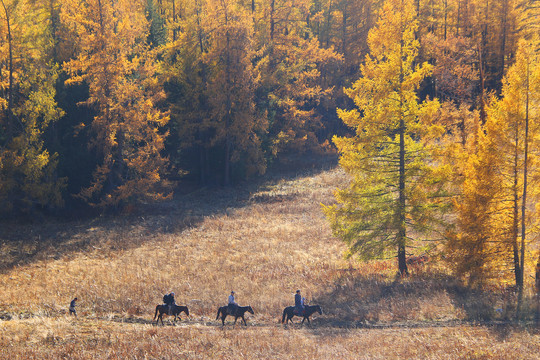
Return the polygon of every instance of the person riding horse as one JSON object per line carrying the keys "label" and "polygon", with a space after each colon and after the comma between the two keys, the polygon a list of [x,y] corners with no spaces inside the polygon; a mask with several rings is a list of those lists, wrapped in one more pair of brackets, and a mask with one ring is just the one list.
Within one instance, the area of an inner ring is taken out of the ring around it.
{"label": "person riding horse", "polygon": [[228,313],[229,315],[233,315],[235,314],[238,307],[238,304],[236,303],[234,295],[236,293],[233,291],[231,291],[231,293],[228,298]]}
{"label": "person riding horse", "polygon": [[305,303],[304,305],[305,300],[306,299],[302,297],[301,294],[300,290],[297,290],[295,296],[295,313],[299,316],[303,316],[305,308]]}
{"label": "person riding horse", "polygon": [[168,306],[168,315],[172,315],[172,309],[174,304],[175,306],[174,292],[169,293],[171,294],[167,294],[163,296],[163,301],[166,306]]}

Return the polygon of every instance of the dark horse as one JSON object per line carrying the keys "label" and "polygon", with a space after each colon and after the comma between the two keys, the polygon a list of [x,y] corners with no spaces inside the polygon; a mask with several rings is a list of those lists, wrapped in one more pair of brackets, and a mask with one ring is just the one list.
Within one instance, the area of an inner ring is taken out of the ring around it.
{"label": "dark horse", "polygon": [[317,312],[322,315],[322,308],[318,305],[311,306],[307,305],[304,308],[304,314],[301,315],[296,312],[295,311],[295,306],[290,306],[285,308],[283,312],[283,316],[281,322],[282,323],[288,323],[290,319],[291,323],[292,323],[292,318],[295,316],[303,316],[302,325],[306,319],[308,320],[308,324],[310,324],[310,320],[309,318],[313,313]]}
{"label": "dark horse", "polygon": [[175,320],[180,319],[179,314],[184,311],[186,315],[189,316],[189,311],[187,306],[183,306],[173,305],[171,311],[171,313],[169,314],[169,306],[167,305],[157,305],[154,317],[154,321],[159,311],[159,315],[157,318],[156,324],[158,324],[160,319],[162,323],[163,326],[163,315],[174,315],[174,322]]}
{"label": "dark horse", "polygon": [[[246,311],[252,314],[254,314],[254,312],[251,306],[238,306],[234,314],[230,314],[230,315],[235,317],[234,325],[235,324],[236,324],[238,318],[241,318],[246,326],[247,326],[247,324],[244,315]],[[222,324],[224,325],[225,318],[229,315],[228,310],[228,306],[223,306],[219,308],[218,309],[216,320],[218,320],[221,313]]]}

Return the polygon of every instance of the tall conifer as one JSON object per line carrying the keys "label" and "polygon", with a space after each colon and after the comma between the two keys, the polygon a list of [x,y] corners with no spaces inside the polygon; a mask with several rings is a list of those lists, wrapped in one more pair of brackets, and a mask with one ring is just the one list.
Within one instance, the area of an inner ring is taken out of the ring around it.
{"label": "tall conifer", "polygon": [[100,161],[95,171],[91,184],[79,194],[90,203],[101,206],[120,205],[128,201],[165,198],[167,189],[162,176],[167,159],[162,154],[165,135],[160,130],[168,121],[168,115],[159,108],[159,103],[165,98],[157,80],[155,59],[146,42],[149,26],[144,11],[146,3],[141,1],[120,0],[116,1],[102,0],[79,1],[73,0],[65,3],[62,9],[63,21],[78,34],[80,50],[77,57],[65,63],[64,68],[71,76],[69,83],[87,82],[89,89],[89,97],[85,104],[95,110],[97,114],[90,125],[95,136],[90,146],[99,155]]}
{"label": "tall conifer", "polygon": [[421,82],[430,72],[430,66],[426,64],[419,65],[415,63],[419,45],[415,37],[417,23],[413,2],[409,0],[387,0],[382,9],[377,25],[369,34],[370,53],[361,69],[362,76],[347,92],[358,108],[350,111],[338,110],[343,121],[355,131],[355,137],[337,137],[333,139],[341,153],[340,166],[352,176],[350,187],[336,191],[337,204],[325,208],[335,234],[344,239],[349,246],[350,255],[355,254],[365,259],[382,257],[397,250],[398,266],[400,274],[407,274],[406,248],[413,238],[423,233],[432,234],[431,222],[436,208],[434,192],[441,189],[436,186],[440,179],[437,172],[430,164],[429,149],[423,141],[437,129],[426,121],[438,109],[438,102],[428,101],[419,104],[417,90]]}
{"label": "tall conifer", "polygon": [[66,180],[55,177],[57,154],[51,154],[44,146],[44,133],[48,126],[62,116],[62,110],[58,108],[55,98],[55,85],[58,75],[58,70],[52,60],[53,39],[45,2],[34,2],[22,0],[0,0],[0,7],[0,212],[15,210],[27,211],[37,206],[58,206],[62,204],[61,192]]}

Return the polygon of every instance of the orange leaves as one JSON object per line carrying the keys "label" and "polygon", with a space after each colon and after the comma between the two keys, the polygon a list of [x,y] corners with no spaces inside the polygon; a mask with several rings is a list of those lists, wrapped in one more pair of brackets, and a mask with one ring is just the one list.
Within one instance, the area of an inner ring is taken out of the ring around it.
{"label": "orange leaves", "polygon": [[65,68],[71,75],[71,82],[87,81],[90,91],[89,98],[85,103],[97,112],[91,127],[95,135],[92,146],[102,157],[102,164],[96,168],[92,185],[81,192],[79,196],[96,205],[106,206],[153,197],[152,192],[158,193],[167,186],[159,175],[167,161],[162,155],[166,133],[159,130],[168,123],[168,114],[158,109],[156,104],[164,100],[164,93],[156,80],[157,72],[155,53],[149,50],[144,38],[149,25],[144,16],[142,2],[122,0],[114,2],[94,0],[83,3],[75,0],[64,5],[62,15],[65,23],[71,25],[78,35],[80,48],[78,56],[65,64]]}
{"label": "orange leaves", "polygon": [[538,156],[536,145],[533,139],[537,138],[540,129],[538,108],[530,105],[539,102],[538,92],[532,91],[529,85],[538,82],[540,65],[538,54],[533,44],[523,41],[520,45],[514,64],[508,71],[503,83],[502,99],[493,98],[487,110],[486,125],[478,127],[475,143],[466,147],[461,162],[463,181],[461,188],[462,194],[456,202],[458,231],[450,238],[449,247],[456,255],[455,264],[459,273],[468,276],[472,283],[493,279],[499,281],[513,276],[518,287],[523,285],[523,267],[531,233],[536,231],[537,225],[536,216],[531,210],[538,202],[538,168],[532,165]]}

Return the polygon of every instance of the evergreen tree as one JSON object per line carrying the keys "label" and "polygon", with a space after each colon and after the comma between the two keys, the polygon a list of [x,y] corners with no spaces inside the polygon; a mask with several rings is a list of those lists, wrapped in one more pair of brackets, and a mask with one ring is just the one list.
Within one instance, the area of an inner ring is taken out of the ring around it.
{"label": "evergreen tree", "polygon": [[370,31],[369,40],[370,53],[361,69],[362,76],[347,92],[358,108],[350,111],[339,110],[339,115],[347,125],[355,130],[355,136],[333,139],[341,154],[340,165],[353,177],[348,188],[337,191],[336,196],[338,204],[325,208],[335,234],[345,240],[349,247],[349,255],[356,254],[363,259],[378,258],[387,255],[389,250],[396,249],[400,274],[407,274],[406,249],[413,237],[422,234],[433,235],[433,220],[437,207],[436,194],[443,189],[439,184],[444,177],[441,169],[434,168],[431,163],[430,150],[425,141],[440,130],[428,122],[438,108],[438,103],[430,101],[419,103],[417,92],[420,82],[431,72],[429,64],[415,65],[419,44],[415,37],[417,23],[413,2],[408,0],[387,0],[383,7],[376,27]]}

